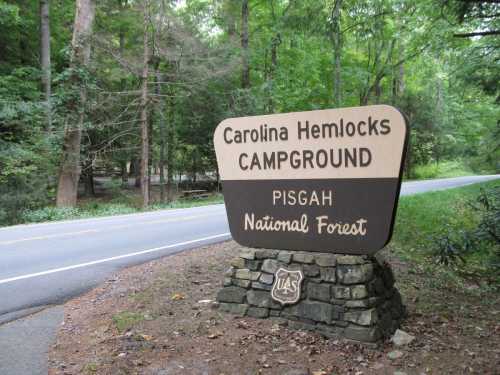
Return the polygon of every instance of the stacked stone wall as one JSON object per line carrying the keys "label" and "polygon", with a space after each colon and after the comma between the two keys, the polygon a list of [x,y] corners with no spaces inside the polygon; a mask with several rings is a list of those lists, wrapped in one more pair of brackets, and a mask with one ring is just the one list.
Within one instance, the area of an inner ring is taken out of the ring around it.
{"label": "stacked stone wall", "polygon": [[[219,292],[217,298],[220,310],[240,316],[248,316],[256,318],[265,318],[276,317],[285,318],[292,329],[298,329],[316,331],[328,337],[340,337],[363,342],[375,342],[392,335],[401,323],[405,311],[399,292],[394,286],[394,278],[390,265],[377,261],[375,257],[331,254],[243,248],[238,257],[234,258],[224,277],[224,286]],[[300,301],[292,305],[283,305],[270,297],[276,271],[281,267],[290,270],[302,270],[304,277],[301,287]]]}

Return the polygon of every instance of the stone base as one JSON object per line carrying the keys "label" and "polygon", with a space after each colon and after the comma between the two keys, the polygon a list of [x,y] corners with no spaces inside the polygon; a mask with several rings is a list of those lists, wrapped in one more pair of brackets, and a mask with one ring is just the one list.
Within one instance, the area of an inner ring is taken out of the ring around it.
{"label": "stone base", "polygon": [[[219,292],[217,298],[220,310],[238,315],[258,318],[279,317],[287,319],[289,328],[316,331],[329,338],[345,338],[362,342],[372,343],[391,336],[399,326],[405,314],[405,309],[398,291],[394,286],[394,278],[390,265],[378,261],[375,257],[303,252],[294,252],[275,250],[242,248],[240,255],[231,262],[231,268],[225,273],[224,286]],[[296,270],[301,269],[304,275],[299,302],[293,305],[283,305],[271,298],[271,290],[275,273],[280,266]]]}

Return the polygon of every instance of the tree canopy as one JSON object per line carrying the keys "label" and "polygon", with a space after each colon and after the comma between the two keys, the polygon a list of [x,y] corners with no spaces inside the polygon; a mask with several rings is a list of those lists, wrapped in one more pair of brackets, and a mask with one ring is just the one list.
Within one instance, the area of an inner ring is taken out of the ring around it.
{"label": "tree canopy", "polygon": [[[23,209],[48,205],[56,199],[60,205],[74,205],[79,184],[86,188],[78,194],[93,194],[94,174],[120,175],[125,184],[130,174],[142,188],[142,201],[145,206],[154,199],[146,188],[154,175],[160,175],[161,199],[170,199],[168,187],[182,176],[194,181],[202,175],[218,179],[212,137],[216,124],[228,117],[386,103],[400,108],[410,119],[411,137],[405,168],[406,177],[413,178],[417,166],[449,160],[463,160],[474,172],[500,172],[500,103],[499,28],[500,4],[495,1],[428,0],[273,0],[43,0],[0,0],[0,222],[16,222]],[[95,17],[75,12],[85,4],[95,7]],[[79,48],[88,47],[89,59],[79,59]],[[62,188],[65,172],[74,183]],[[77,28],[78,22],[88,22],[90,27]],[[67,200],[70,189],[75,198]]]}

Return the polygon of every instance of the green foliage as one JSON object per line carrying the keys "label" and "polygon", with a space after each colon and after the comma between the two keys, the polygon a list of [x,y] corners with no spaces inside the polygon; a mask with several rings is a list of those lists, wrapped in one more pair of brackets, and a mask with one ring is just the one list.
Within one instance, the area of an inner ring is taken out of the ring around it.
{"label": "green foliage", "polygon": [[[59,207],[50,206],[33,209],[24,209],[23,206],[17,207],[21,213],[16,218],[16,223],[40,223],[45,222],[78,219],[107,216],[119,215],[136,213],[142,211],[136,203],[132,200],[128,199],[125,194],[120,197],[116,197],[109,203],[103,203],[96,201],[92,201],[82,204],[77,207]],[[221,194],[215,194],[208,198],[202,199],[182,199],[163,204],[159,203],[155,203],[150,206],[148,210],[156,210],[186,208],[206,205],[223,203],[223,198]],[[0,215],[0,224],[10,222],[5,219],[2,223]],[[13,199],[5,194],[5,198]],[[6,204],[7,202],[0,202]]]}
{"label": "green foliage", "polygon": [[455,160],[453,161],[445,161],[438,163],[431,163],[423,165],[416,165],[413,171],[413,177],[417,179],[450,178],[451,177],[467,176],[475,173],[467,166],[463,160]]}
{"label": "green foliage", "polygon": [[[194,180],[204,174],[213,176],[216,166],[212,136],[217,123],[229,117],[384,103],[396,105],[408,116],[411,132],[405,175],[408,179],[444,177],[474,173],[500,173],[500,111],[498,91],[498,48],[487,38],[453,38],[454,33],[480,27],[483,22],[496,26],[498,17],[480,20],[480,8],[451,1],[444,6],[436,1],[381,0],[370,2],[344,0],[341,11],[340,82],[335,81],[332,1],[271,1],[251,2],[249,18],[249,38],[250,88],[241,89],[241,3],[233,0],[187,0],[183,2],[154,0],[147,3],[153,17],[147,28],[152,53],[148,81],[148,112],[151,131],[151,168],[158,168],[162,154],[170,176]],[[50,3],[52,94],[51,101],[52,129],[47,129],[47,110],[40,84],[39,53],[40,36],[38,2],[27,0],[0,0],[0,225],[30,220],[30,213],[52,204],[57,181],[64,130],[74,125],[80,112],[84,117],[81,150],[82,172],[87,180],[94,168],[115,176],[140,159],[139,110],[144,27],[142,1],[98,0],[92,42],[91,64],[85,69],[71,65],[70,60],[75,1],[65,0]],[[113,196],[111,212],[122,212],[135,205],[134,198],[120,189],[118,181],[105,187]],[[86,88],[86,106],[80,106],[80,87]],[[341,104],[333,100],[338,83],[341,91]],[[98,215],[105,211],[100,204],[88,211]],[[63,212],[44,215],[48,218],[72,216]]]}
{"label": "green foliage", "polygon": [[[392,246],[400,256],[406,258],[416,260],[420,263],[436,264],[436,262],[450,266],[450,271],[456,276],[463,277],[477,281],[495,284],[500,282],[498,271],[500,246],[495,236],[498,235],[499,227],[498,196],[500,189],[500,181],[493,181],[485,183],[473,185],[461,188],[402,197],[399,204]],[[493,237],[487,233],[496,233]]]}

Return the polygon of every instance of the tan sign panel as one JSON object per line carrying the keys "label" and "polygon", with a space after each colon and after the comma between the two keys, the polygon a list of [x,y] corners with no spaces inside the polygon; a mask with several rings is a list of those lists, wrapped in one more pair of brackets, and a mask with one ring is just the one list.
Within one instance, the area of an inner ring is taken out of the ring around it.
{"label": "tan sign panel", "polygon": [[245,246],[278,248],[282,249],[339,252],[359,254],[371,253],[383,247],[390,238],[399,190],[401,170],[407,134],[407,127],[404,116],[395,108],[384,105],[313,111],[229,119],[220,123],[214,134],[214,141],[231,231],[234,239]]}
{"label": "tan sign panel", "polygon": [[341,178],[367,178],[398,177],[401,159],[393,156],[402,154],[406,130],[405,120],[401,113],[393,107],[381,105],[356,108],[335,109],[227,119],[220,123],[215,132],[214,141],[220,174],[223,180],[239,180]]}

